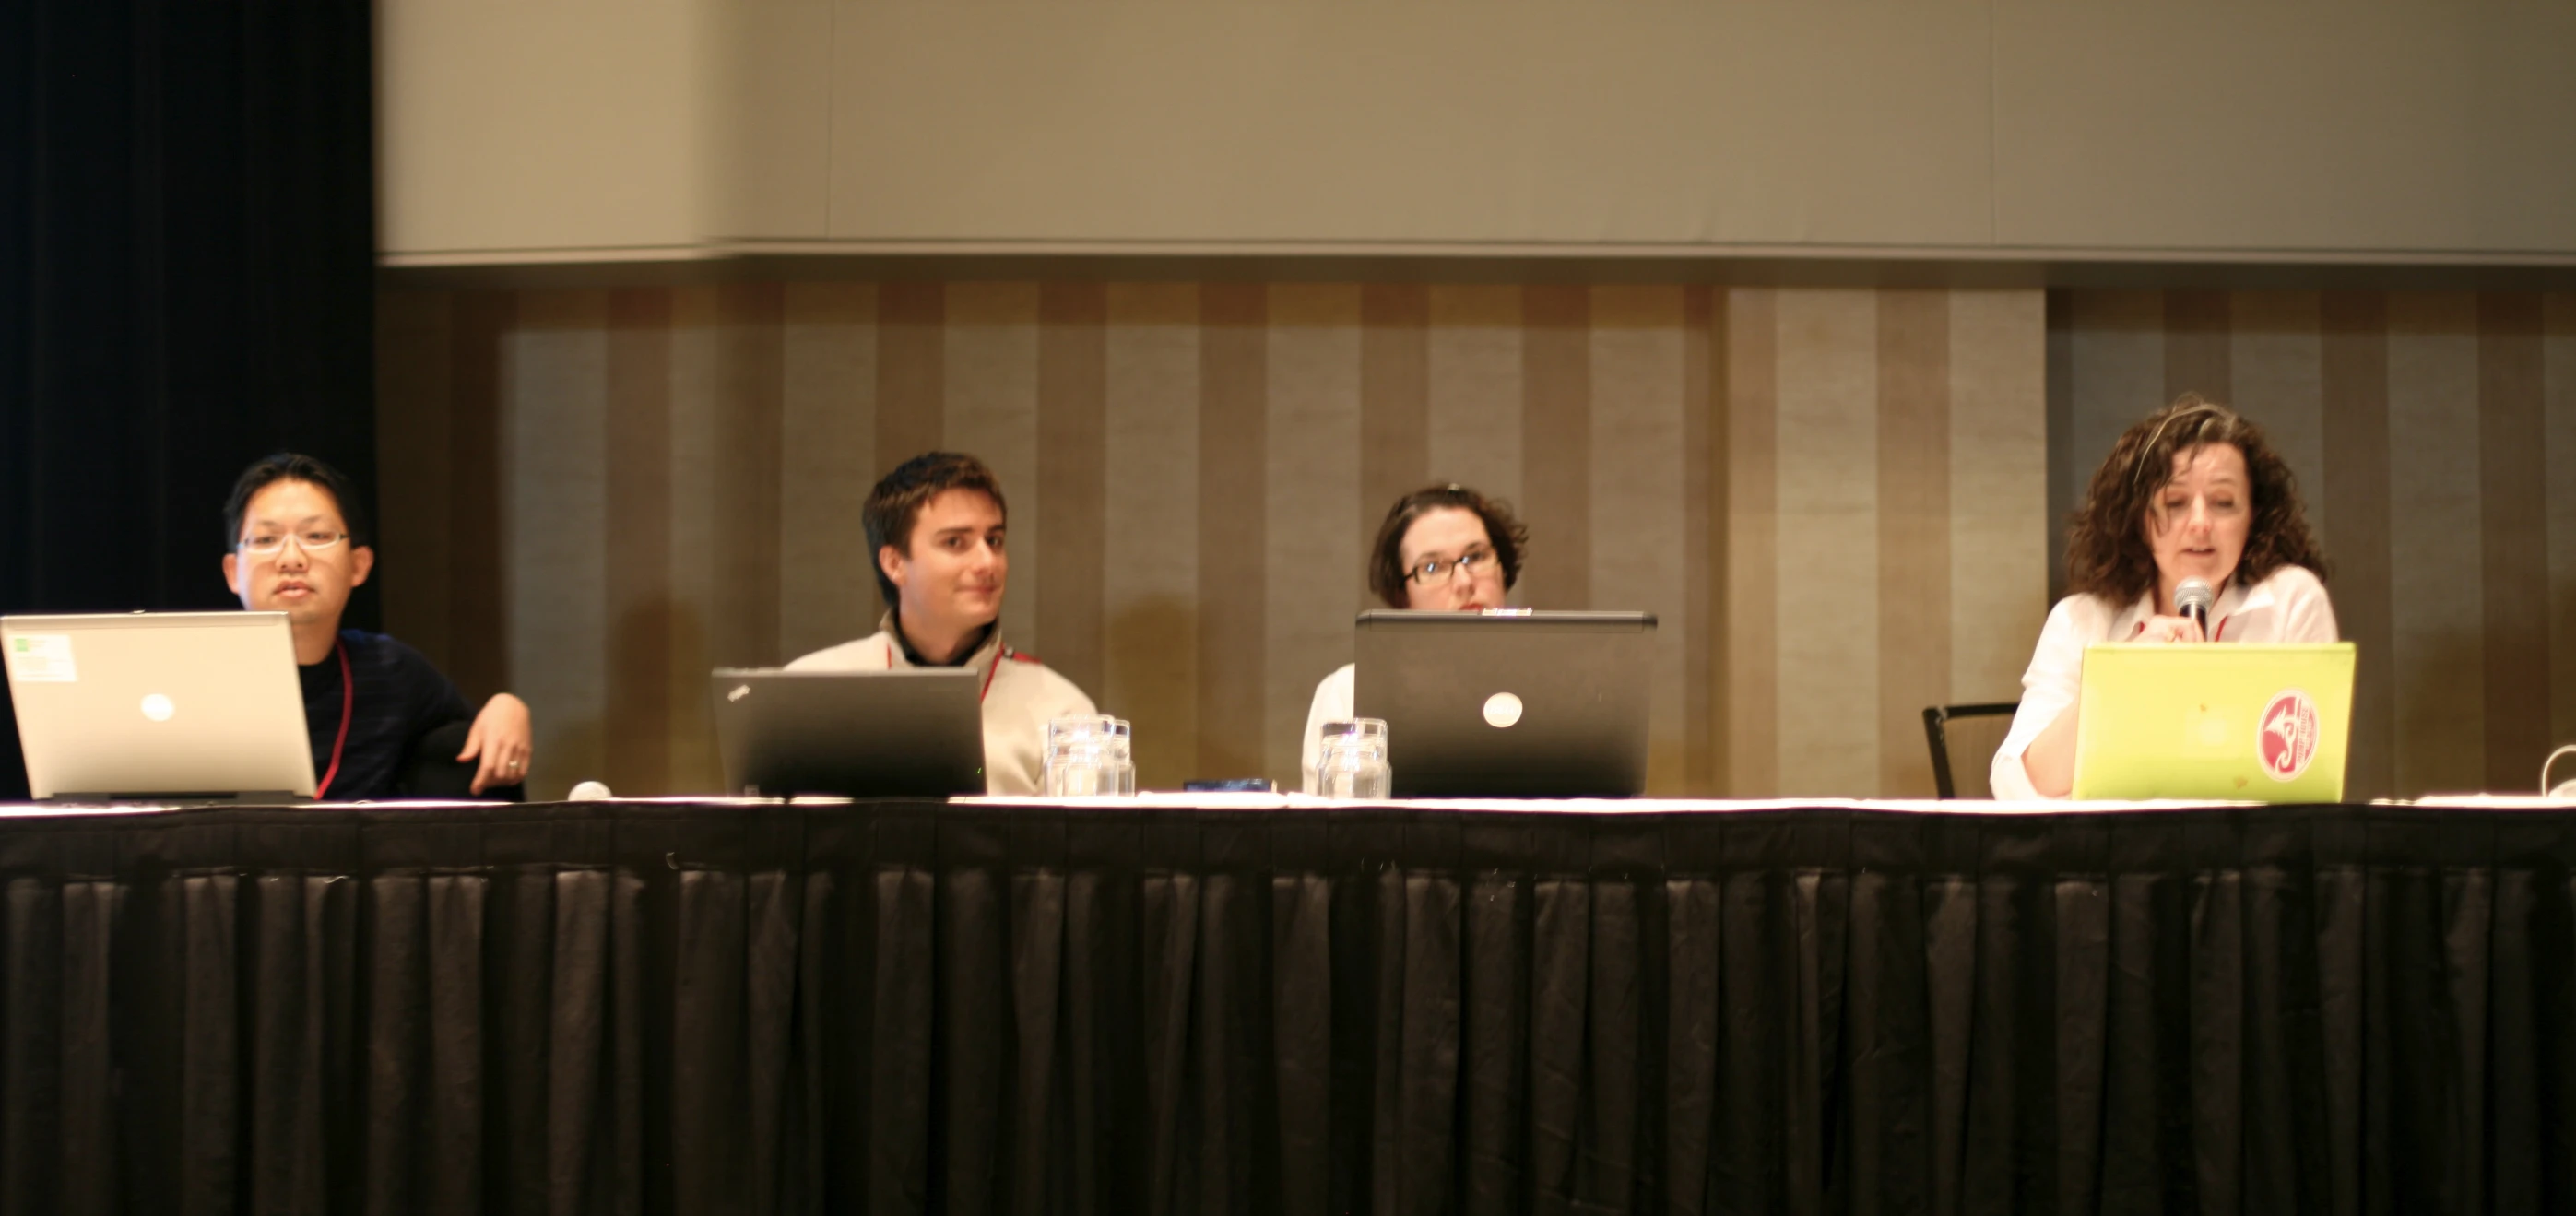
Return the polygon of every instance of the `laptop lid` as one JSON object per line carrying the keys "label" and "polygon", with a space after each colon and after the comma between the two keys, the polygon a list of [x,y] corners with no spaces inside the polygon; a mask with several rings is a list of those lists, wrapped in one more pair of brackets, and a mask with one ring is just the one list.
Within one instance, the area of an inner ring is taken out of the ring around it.
{"label": "laptop lid", "polygon": [[31,791],[38,800],[312,798],[316,782],[290,627],[283,612],[227,612],[0,616],[0,635]]}
{"label": "laptop lid", "polygon": [[2343,797],[2355,659],[2353,644],[2339,643],[2190,645],[2103,643],[2087,646],[2083,663],[2073,795],[2077,799],[2196,798],[2276,802],[2336,802]]}
{"label": "laptop lid", "polygon": [[1359,716],[1386,719],[1393,795],[1397,797],[1564,797],[1636,795],[1645,785],[1654,615],[1637,612],[1551,612],[1465,613],[1371,610],[1357,617],[1354,707]]}
{"label": "laptop lid", "polygon": [[717,669],[711,677],[719,745],[728,791],[754,796],[832,795],[941,797],[986,793],[979,674],[970,669],[911,669],[847,672]]}

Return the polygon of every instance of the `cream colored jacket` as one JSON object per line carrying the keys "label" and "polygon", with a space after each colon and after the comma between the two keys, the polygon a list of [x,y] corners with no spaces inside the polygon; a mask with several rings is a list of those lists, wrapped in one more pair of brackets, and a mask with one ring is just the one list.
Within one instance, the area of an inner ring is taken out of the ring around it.
{"label": "cream colored jacket", "polygon": [[[1075,685],[1039,662],[1004,645],[996,628],[963,665],[983,675],[982,718],[989,794],[1034,794],[1041,791],[1046,724],[1054,717],[1095,714],[1094,703]],[[891,614],[881,618],[877,634],[802,656],[786,665],[786,670],[862,672],[914,667],[894,637]]]}

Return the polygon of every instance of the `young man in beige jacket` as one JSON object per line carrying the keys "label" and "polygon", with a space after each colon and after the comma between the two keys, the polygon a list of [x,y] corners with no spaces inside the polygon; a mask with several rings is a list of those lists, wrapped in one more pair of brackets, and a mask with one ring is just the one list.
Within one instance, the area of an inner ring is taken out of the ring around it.
{"label": "young man in beige jacket", "polygon": [[1002,642],[998,624],[1008,572],[1006,500],[992,471],[970,455],[933,451],[908,460],[877,482],[862,511],[880,591],[889,607],[874,635],[805,655],[786,665],[790,671],[878,671],[909,667],[965,667],[980,673],[988,793],[1031,794],[1041,790],[1046,723],[1055,717],[1095,713],[1093,702],[1070,681]]}

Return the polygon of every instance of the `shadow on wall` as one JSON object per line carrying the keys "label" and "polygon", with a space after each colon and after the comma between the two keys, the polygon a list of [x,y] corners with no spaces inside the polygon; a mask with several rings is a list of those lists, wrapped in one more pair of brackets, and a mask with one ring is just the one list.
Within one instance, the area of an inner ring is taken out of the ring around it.
{"label": "shadow on wall", "polygon": [[[2499,733],[2487,719],[2483,631],[2455,627],[2392,641],[2392,652],[2402,646],[2409,653],[2359,657],[2358,664],[2385,663],[2387,675],[2375,690],[2356,673],[2354,756],[2361,755],[2364,714],[2376,714],[2394,728],[2385,790],[2370,788],[2354,767],[2348,767],[2347,798],[2405,797],[2478,792],[2523,793],[2532,789],[2545,748],[2514,759],[2509,780],[2490,784],[2488,753]],[[2546,721],[2546,701],[2535,709]]]}
{"label": "shadow on wall", "polygon": [[[1131,603],[1108,616],[1100,687],[1084,689],[1104,712],[1127,719],[1133,724],[1139,789],[1179,790],[1185,781],[1201,776],[1197,664],[1198,619],[1194,607],[1178,597],[1158,596]],[[1119,694],[1114,703],[1108,687],[1114,682]]]}
{"label": "shadow on wall", "polygon": [[654,594],[626,608],[618,617],[609,643],[602,718],[594,729],[600,740],[598,777],[620,796],[663,796],[721,790],[708,705],[705,629],[697,613],[665,594]]}
{"label": "shadow on wall", "polygon": [[617,788],[606,780],[604,758],[606,751],[606,724],[601,718],[551,719],[539,712],[535,763],[526,786],[529,802],[564,801],[573,786],[584,781],[600,781]]}

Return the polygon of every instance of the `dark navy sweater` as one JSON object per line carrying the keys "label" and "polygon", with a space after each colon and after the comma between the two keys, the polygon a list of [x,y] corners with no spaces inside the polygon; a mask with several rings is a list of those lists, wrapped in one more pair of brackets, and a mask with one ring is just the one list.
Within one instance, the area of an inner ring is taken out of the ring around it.
{"label": "dark navy sweater", "polygon": [[[338,772],[321,797],[334,802],[392,797],[413,748],[426,733],[448,723],[471,720],[473,711],[453,684],[418,652],[389,636],[343,629],[339,640],[346,650],[356,692],[349,708],[349,729]],[[343,713],[342,674],[335,654],[299,669],[317,782],[328,772]]]}

